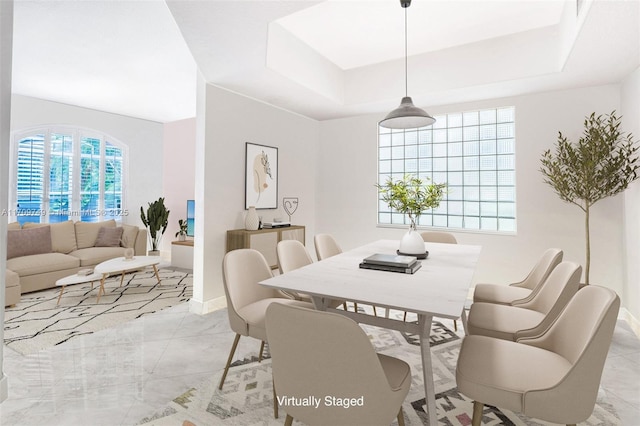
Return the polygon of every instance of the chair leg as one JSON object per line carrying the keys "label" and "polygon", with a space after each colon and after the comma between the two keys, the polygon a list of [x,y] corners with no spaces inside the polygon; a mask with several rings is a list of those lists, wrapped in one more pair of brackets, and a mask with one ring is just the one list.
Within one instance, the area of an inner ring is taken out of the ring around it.
{"label": "chair leg", "polygon": [[348,310],[346,302],[343,302],[343,310],[346,311]]}
{"label": "chair leg", "polygon": [[457,322],[457,320],[453,320],[454,327],[454,331],[458,331]]}
{"label": "chair leg", "polygon": [[406,322],[407,314],[406,310],[404,313],[403,320],[403,322]]}
{"label": "chair leg", "polygon": [[378,317],[377,316],[377,312],[375,304],[373,307],[374,316]]}
{"label": "chair leg", "polygon": [[287,414],[284,425],[287,426],[291,426],[293,421],[293,417],[288,414]]}
{"label": "chair leg", "polygon": [[278,419],[279,415],[279,409],[278,404],[275,387],[275,382],[272,377],[273,398],[273,402],[274,418],[277,419]]}
{"label": "chair leg", "polygon": [[263,358],[263,354],[265,343],[264,341],[261,341],[261,344],[259,354],[258,362],[261,362]]}
{"label": "chair leg", "polygon": [[473,411],[472,426],[480,426],[481,424],[483,409],[484,404],[480,402],[474,400]]}
{"label": "chair leg", "polygon": [[235,352],[241,335],[240,334],[236,334],[226,365],[219,385],[219,389],[221,390],[225,381],[227,373]]}
{"label": "chair leg", "polygon": [[402,407],[401,407],[398,413],[397,419],[398,423],[398,426],[405,426],[404,418],[403,414]]}
{"label": "chair leg", "polygon": [[354,312],[358,312],[358,306],[356,302],[354,302]]}

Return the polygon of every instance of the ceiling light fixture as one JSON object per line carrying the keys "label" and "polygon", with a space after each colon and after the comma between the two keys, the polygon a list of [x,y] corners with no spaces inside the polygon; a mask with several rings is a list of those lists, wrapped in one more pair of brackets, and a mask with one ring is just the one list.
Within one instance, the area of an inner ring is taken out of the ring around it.
{"label": "ceiling light fixture", "polygon": [[397,129],[418,128],[427,126],[433,124],[436,120],[424,110],[414,106],[411,97],[408,96],[408,81],[407,60],[408,56],[407,45],[407,8],[411,5],[411,0],[400,0],[400,4],[404,8],[405,14],[405,95],[402,99],[400,106],[389,113],[378,125],[386,128]]}

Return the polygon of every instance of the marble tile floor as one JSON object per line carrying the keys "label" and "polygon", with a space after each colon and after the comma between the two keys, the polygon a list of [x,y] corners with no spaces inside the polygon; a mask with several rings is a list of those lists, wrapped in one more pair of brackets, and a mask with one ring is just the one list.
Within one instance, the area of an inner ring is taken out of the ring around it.
{"label": "marble tile floor", "polygon": [[[0,424],[4,426],[72,425],[133,425],[167,405],[169,401],[223,368],[234,336],[228,325],[226,309],[203,316],[189,313],[187,303],[112,328],[80,337],[54,348],[30,355],[24,356],[4,346],[4,371],[9,381],[9,398],[0,405]],[[640,425],[640,341],[624,321],[619,320],[601,383],[625,425]],[[242,338],[235,358],[257,354],[259,345],[254,339]]]}

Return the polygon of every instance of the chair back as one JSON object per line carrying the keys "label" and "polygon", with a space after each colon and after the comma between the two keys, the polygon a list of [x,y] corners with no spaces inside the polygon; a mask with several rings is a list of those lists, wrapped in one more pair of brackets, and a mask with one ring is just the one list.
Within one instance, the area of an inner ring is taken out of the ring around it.
{"label": "chair back", "polygon": [[[319,408],[290,405],[285,405],[286,413],[308,425],[352,425],[356,424],[379,425],[389,425],[398,414],[398,406],[390,403],[392,391],[378,357],[369,339],[356,322],[341,315],[273,303],[267,308],[266,323],[276,395],[299,398],[314,396],[320,399]],[[364,406],[354,405],[348,408],[325,405],[325,396],[345,398],[363,398]]]}
{"label": "chair back", "polygon": [[235,332],[244,335],[248,335],[248,326],[245,320],[238,314],[238,310],[247,305],[266,298],[282,297],[276,290],[258,284],[258,282],[274,277],[265,258],[259,251],[252,249],[236,249],[225,254],[223,261],[223,281],[226,298],[231,329]]}
{"label": "chair back", "polygon": [[457,244],[457,240],[454,235],[448,232],[432,231],[424,232],[420,234],[425,242],[443,243],[452,244]]}
{"label": "chair back", "polygon": [[276,247],[279,269],[281,274],[294,270],[312,263],[313,261],[305,247],[299,240],[283,240],[278,243]]}
{"label": "chair back", "polygon": [[519,308],[530,309],[545,314],[543,321],[534,328],[526,330],[521,330],[516,333],[516,338],[536,336],[544,332],[558,317],[567,304],[578,290],[582,270],[581,266],[573,262],[566,261],[559,264],[551,273],[545,281],[536,295],[528,302],[516,305]]}
{"label": "chair back", "polygon": [[530,289],[532,292],[537,290],[542,283],[546,280],[551,272],[563,259],[563,251],[556,248],[550,248],[545,251],[534,267],[523,281],[513,284],[516,286]]}
{"label": "chair back", "polygon": [[533,417],[544,418],[557,423],[578,423],[587,419],[592,413],[596,400],[602,373],[614,330],[620,305],[620,299],[614,291],[603,287],[590,285],[579,290],[547,332],[536,338],[519,340],[518,342],[552,351],[570,362],[572,367],[563,379],[554,388],[528,392],[525,396],[525,414]]}
{"label": "chair back", "polygon": [[342,253],[342,250],[339,246],[331,234],[317,234],[314,238],[314,244],[318,260],[322,260],[335,255]]}

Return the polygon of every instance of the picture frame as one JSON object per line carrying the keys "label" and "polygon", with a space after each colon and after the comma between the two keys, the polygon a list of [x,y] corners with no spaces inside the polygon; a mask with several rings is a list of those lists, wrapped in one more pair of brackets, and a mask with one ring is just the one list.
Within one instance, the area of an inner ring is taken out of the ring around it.
{"label": "picture frame", "polygon": [[278,206],[278,148],[274,147],[246,142],[245,157],[245,210],[254,205],[256,209],[276,209]]}

